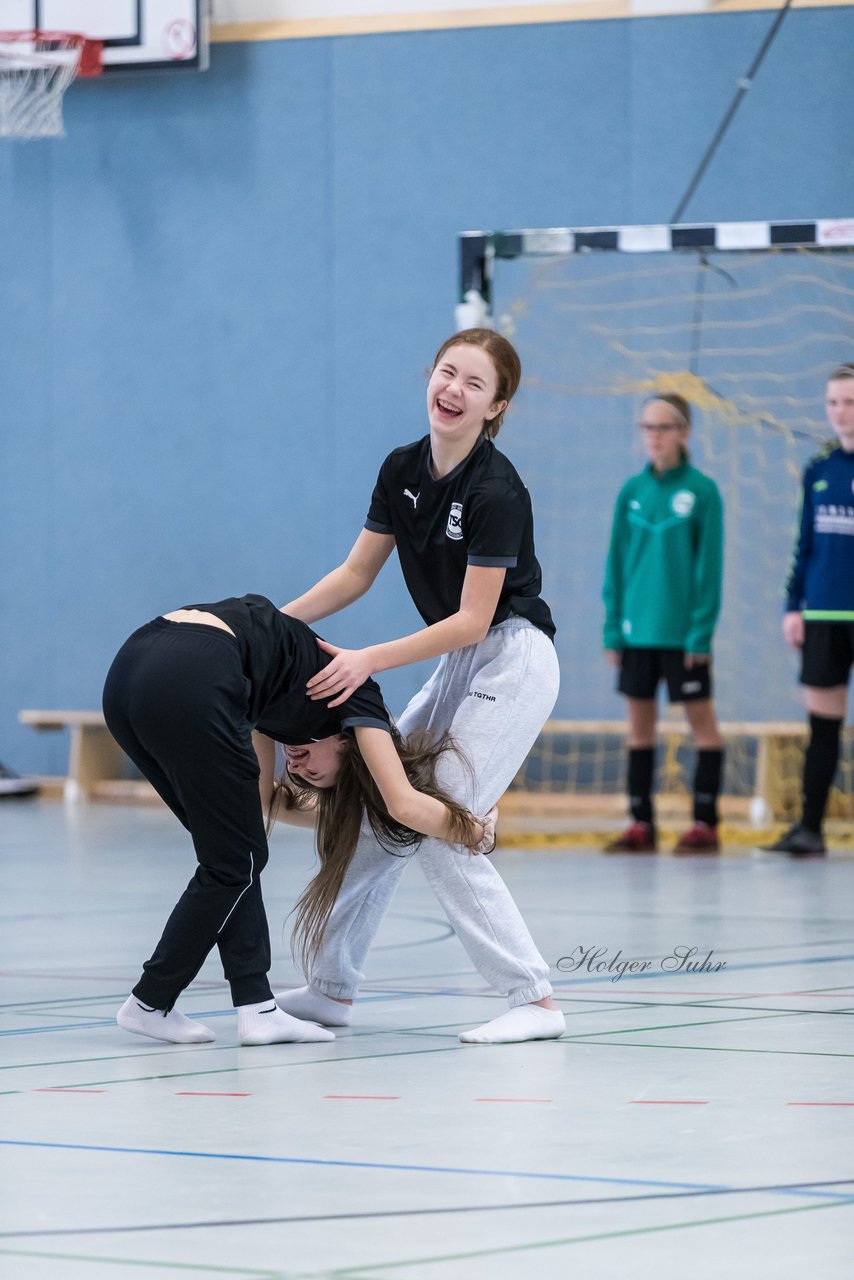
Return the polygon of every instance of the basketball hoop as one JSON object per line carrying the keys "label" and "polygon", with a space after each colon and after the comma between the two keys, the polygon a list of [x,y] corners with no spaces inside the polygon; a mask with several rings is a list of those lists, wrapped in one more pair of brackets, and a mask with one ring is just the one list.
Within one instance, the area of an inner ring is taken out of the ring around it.
{"label": "basketball hoop", "polygon": [[0,33],[0,136],[20,139],[63,136],[62,103],[65,91],[76,76],[92,76],[101,73],[102,42],[90,40],[79,34],[31,30]]}

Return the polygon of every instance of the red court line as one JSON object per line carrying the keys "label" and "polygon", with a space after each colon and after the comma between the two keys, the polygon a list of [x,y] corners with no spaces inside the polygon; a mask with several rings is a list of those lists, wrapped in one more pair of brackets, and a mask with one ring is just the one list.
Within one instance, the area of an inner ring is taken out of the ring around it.
{"label": "red court line", "polygon": [[786,1106],[821,1107],[854,1107],[854,1102],[788,1102]]}
{"label": "red court line", "polygon": [[552,1103],[554,1099],[532,1098],[477,1098],[473,1101],[480,1102],[519,1103]]}
{"label": "red court line", "polygon": [[637,1100],[632,1100],[632,1105],[709,1105],[708,1100],[662,1100],[641,1099]]}
{"label": "red court line", "polygon": [[106,1090],[100,1089],[89,1089],[61,1088],[40,1087],[31,1091],[44,1092],[73,1093],[87,1093],[98,1094],[106,1092]]}
{"label": "red court line", "polygon": [[249,1093],[243,1092],[218,1092],[196,1091],[176,1091],[175,1096],[191,1096],[214,1097],[244,1097],[253,1096]]}
{"label": "red court line", "polygon": [[324,1095],[324,1099],[335,1100],[400,1100],[400,1096],[388,1095]]}

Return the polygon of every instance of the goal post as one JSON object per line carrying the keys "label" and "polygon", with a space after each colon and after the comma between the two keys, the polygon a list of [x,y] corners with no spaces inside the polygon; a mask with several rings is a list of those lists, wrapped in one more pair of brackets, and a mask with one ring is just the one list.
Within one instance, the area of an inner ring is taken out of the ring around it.
{"label": "goal post", "polygon": [[[614,692],[613,671],[603,664],[601,590],[614,501],[623,482],[645,464],[636,423],[641,402],[656,392],[679,392],[693,405],[692,460],[716,481],[724,498],[726,533],[724,597],[714,648],[715,696],[719,715],[729,728],[724,810],[736,816],[751,811],[786,818],[797,806],[804,731],[795,657],[785,648],[780,629],[784,585],[795,530],[800,474],[807,460],[833,439],[822,408],[827,374],[837,364],[854,359],[854,218],[467,232],[460,237],[458,328],[487,323],[512,339],[522,357],[523,383],[499,440],[532,492],[545,594],[556,616],[562,684],[554,721],[538,743],[515,787],[554,808],[562,802],[606,814],[620,812],[623,790],[622,700]],[[677,724],[659,749],[657,786],[667,804],[688,805],[693,755]],[[830,812],[847,812],[852,780],[850,745],[845,754]],[[661,707],[664,722],[680,722],[680,711]]]}

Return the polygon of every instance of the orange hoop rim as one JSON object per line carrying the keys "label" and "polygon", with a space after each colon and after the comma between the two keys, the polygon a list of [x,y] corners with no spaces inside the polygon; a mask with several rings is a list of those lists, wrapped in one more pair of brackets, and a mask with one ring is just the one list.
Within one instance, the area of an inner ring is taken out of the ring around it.
{"label": "orange hoop rim", "polygon": [[[47,45],[53,44],[60,50],[79,50],[79,60],[75,75],[82,77],[98,76],[102,69],[103,42],[75,32],[29,29],[30,30],[0,31],[0,46],[7,45],[13,46],[17,43],[37,44],[42,41]],[[0,68],[4,57],[0,52]],[[49,53],[51,49],[46,49],[42,52]]]}

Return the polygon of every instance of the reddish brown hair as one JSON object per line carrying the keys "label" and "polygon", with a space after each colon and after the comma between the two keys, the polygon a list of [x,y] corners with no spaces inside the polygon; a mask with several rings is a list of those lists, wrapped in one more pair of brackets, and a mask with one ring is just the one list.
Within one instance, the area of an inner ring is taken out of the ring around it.
{"label": "reddish brown hair", "polygon": [[[437,353],[432,366],[433,371],[448,350],[457,345],[467,345],[481,348],[490,356],[496,375],[496,400],[510,403],[519,385],[521,378],[521,361],[513,345],[499,333],[487,328],[470,328],[454,334],[442,344]],[[492,439],[499,433],[507,407],[493,418],[484,421],[483,434],[488,439]]]}

